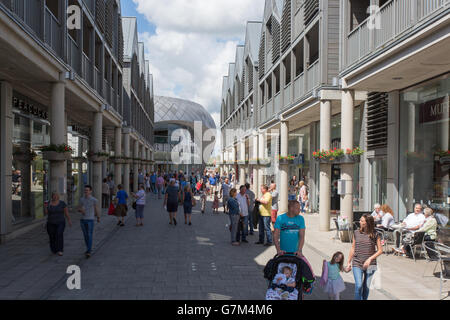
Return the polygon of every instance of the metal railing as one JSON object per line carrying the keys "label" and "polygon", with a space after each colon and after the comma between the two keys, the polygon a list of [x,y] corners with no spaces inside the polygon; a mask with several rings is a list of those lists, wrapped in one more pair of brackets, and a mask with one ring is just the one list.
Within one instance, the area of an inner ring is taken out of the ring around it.
{"label": "metal railing", "polygon": [[94,74],[95,88],[98,93],[102,96],[103,96],[103,84],[102,82],[103,78],[101,73],[95,66],[94,69]]}
{"label": "metal railing", "polygon": [[63,33],[61,24],[48,8],[45,8],[45,25],[44,40],[56,54],[60,57],[62,57],[62,35]]}
{"label": "metal railing", "polygon": [[319,85],[320,85],[319,76],[319,70],[320,64],[318,59],[316,62],[315,62],[308,68],[307,73],[307,88],[306,92],[308,92]]}
{"label": "metal railing", "polygon": [[305,92],[304,87],[304,73],[302,73],[295,79],[294,84],[294,100],[298,100],[299,99],[303,96]]}
{"label": "metal railing", "polygon": [[281,99],[282,97],[281,92],[279,92],[275,95],[273,109],[273,113],[278,113],[281,109]]}
{"label": "metal railing", "polygon": [[93,79],[93,65],[91,61],[86,55],[83,51],[82,58],[82,76],[91,87],[94,88]]}
{"label": "metal railing", "polygon": [[[347,38],[347,52],[344,60],[345,68],[359,61],[366,56],[371,53],[386,46],[386,44],[417,26],[421,22],[436,12],[449,6],[450,0],[391,0],[381,7],[376,17],[369,17],[353,30],[349,34]],[[381,28],[377,28],[377,19]]]}
{"label": "metal railing", "polygon": [[67,52],[68,58],[67,56],[67,61],[69,64],[77,74],[81,76],[81,69],[80,54],[80,50],[78,46],[74,40],[73,40],[69,35],[67,39],[67,43],[68,49],[67,47]]}
{"label": "metal railing", "polygon": [[291,82],[290,84],[286,85],[284,89],[284,97],[283,108],[287,107],[291,102]]}
{"label": "metal railing", "polygon": [[106,80],[104,80],[103,83],[103,92],[104,96],[103,97],[105,98],[109,105],[111,105],[111,88],[108,81]]}

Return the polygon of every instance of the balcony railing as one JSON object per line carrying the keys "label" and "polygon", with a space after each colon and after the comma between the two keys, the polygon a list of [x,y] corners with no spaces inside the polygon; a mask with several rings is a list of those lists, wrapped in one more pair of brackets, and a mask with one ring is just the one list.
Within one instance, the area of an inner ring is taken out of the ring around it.
{"label": "balcony railing", "polygon": [[108,81],[106,80],[104,80],[103,83],[103,91],[104,97],[108,103],[110,106],[111,104],[111,88]]}
{"label": "balcony railing", "polygon": [[295,79],[294,86],[294,100],[297,100],[304,96],[305,91],[304,88],[304,73],[302,73]]}
{"label": "balcony railing", "polygon": [[77,74],[81,76],[81,71],[80,54],[80,50],[76,42],[69,36],[67,39],[67,47],[68,45],[67,51],[68,57],[67,59],[69,64]]}
{"label": "balcony railing", "polygon": [[281,92],[278,92],[275,96],[274,103],[274,107],[273,112],[274,114],[279,112],[281,109],[281,99],[282,97]]}
{"label": "balcony railing", "polygon": [[95,13],[95,0],[83,0],[83,1],[86,5],[87,7],[91,12],[94,17]]}
{"label": "balcony railing", "polygon": [[63,46],[62,45],[62,27],[60,23],[54,15],[50,11],[48,8],[45,8],[45,30],[44,34],[45,41],[53,50],[59,57],[62,57]]}
{"label": "balcony railing", "polygon": [[[379,13],[375,19],[369,17],[355,29],[351,31],[347,38],[346,51],[346,59],[344,59],[345,68],[359,61],[370,53],[382,48],[401,35],[417,26],[423,20],[432,15],[436,12],[449,6],[450,0],[391,0],[381,7]],[[376,28],[376,20],[379,19],[381,28]],[[371,24],[374,28],[369,28]]]}
{"label": "balcony railing", "polygon": [[292,87],[291,83],[287,85],[286,85],[284,89],[284,97],[283,108],[287,107],[291,102],[291,87]]}
{"label": "balcony railing", "polygon": [[84,52],[82,55],[82,76],[86,81],[92,88],[94,87],[93,78],[93,65],[91,61],[86,55]]}
{"label": "balcony railing", "polygon": [[266,116],[266,120],[267,120],[272,117],[274,108],[273,105],[274,99],[270,99],[269,101],[268,99],[267,105]]}
{"label": "balcony railing", "polygon": [[94,69],[94,74],[95,88],[98,93],[102,96],[103,96],[103,84],[102,82],[103,78],[101,73],[95,66]]}
{"label": "balcony railing", "polygon": [[318,59],[316,62],[315,62],[308,68],[307,73],[307,92],[311,91],[311,90],[319,85],[319,70],[320,64]]}

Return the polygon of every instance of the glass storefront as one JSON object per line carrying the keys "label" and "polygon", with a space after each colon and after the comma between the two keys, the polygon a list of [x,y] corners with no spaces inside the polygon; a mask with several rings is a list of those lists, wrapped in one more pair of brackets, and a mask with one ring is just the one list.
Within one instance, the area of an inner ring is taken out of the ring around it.
{"label": "glass storefront", "polygon": [[450,204],[449,180],[450,168],[450,152],[449,143],[450,137],[449,124],[449,104],[450,78],[448,74],[439,78],[406,90],[400,94],[400,138],[399,173],[400,185],[399,196],[399,219],[406,218],[407,213],[412,212],[415,203],[420,203],[428,205],[437,211],[448,215]]}
{"label": "glass storefront", "polygon": [[[12,206],[12,216],[13,224],[15,224],[44,217],[43,207],[44,201],[48,198],[49,168],[49,163],[43,160],[40,148],[50,143],[49,126],[48,121],[35,115],[42,114],[35,103],[31,104],[24,97],[16,98],[15,94],[13,114],[13,124],[12,145],[13,149],[12,160],[12,188],[11,192]],[[29,112],[23,112],[26,107]]]}
{"label": "glass storefront", "polygon": [[310,174],[310,161],[312,153],[310,149],[311,133],[311,126],[307,126],[300,129],[293,131],[289,133],[289,137],[288,154],[296,157],[300,155],[304,155],[304,165],[290,165],[288,174],[290,179],[295,175],[297,179],[302,180],[309,184]]}
{"label": "glass storefront", "polygon": [[67,167],[68,179],[67,181],[68,185],[67,189],[68,191],[68,206],[77,206],[85,185],[89,184],[89,164],[87,160],[87,156],[89,149],[89,138],[77,132],[74,127],[68,127],[68,144],[73,150],[72,161],[68,161],[68,169]]}

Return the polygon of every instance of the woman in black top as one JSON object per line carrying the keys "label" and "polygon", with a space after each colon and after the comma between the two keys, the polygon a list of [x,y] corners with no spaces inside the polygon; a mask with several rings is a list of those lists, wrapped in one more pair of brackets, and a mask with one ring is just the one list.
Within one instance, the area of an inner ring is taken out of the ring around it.
{"label": "woman in black top", "polygon": [[45,215],[49,216],[48,217],[47,222],[47,231],[49,236],[50,242],[50,248],[53,254],[58,254],[59,256],[63,256],[64,246],[64,240],[63,236],[65,228],[65,224],[66,218],[68,222],[70,227],[72,226],[71,218],[70,218],[67,206],[65,202],[60,201],[60,197],[58,193],[53,192],[51,201],[48,205],[44,207]]}
{"label": "woman in black top", "polygon": [[167,207],[167,211],[169,212],[170,220],[170,224],[177,225],[176,216],[176,215],[178,211],[178,206],[180,198],[180,190],[175,185],[175,180],[171,179],[169,186],[166,191],[164,203],[164,206]]}

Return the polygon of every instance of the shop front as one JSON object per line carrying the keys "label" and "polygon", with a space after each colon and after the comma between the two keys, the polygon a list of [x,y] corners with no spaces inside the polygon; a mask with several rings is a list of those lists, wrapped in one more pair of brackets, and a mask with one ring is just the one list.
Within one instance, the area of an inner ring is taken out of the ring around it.
{"label": "shop front", "polygon": [[402,219],[413,210],[415,203],[427,204],[437,212],[449,215],[450,203],[450,186],[449,182],[450,170],[450,120],[449,113],[450,73],[436,79],[423,83],[400,92],[400,128],[399,173],[399,218]]}
{"label": "shop front", "polygon": [[49,195],[49,163],[43,159],[40,148],[50,143],[50,126],[46,107],[24,96],[17,92],[13,92],[13,121],[12,144],[12,166],[11,170],[12,176],[11,196],[12,206],[12,221],[13,225],[17,225],[39,219],[44,218],[44,201],[48,199]]}

